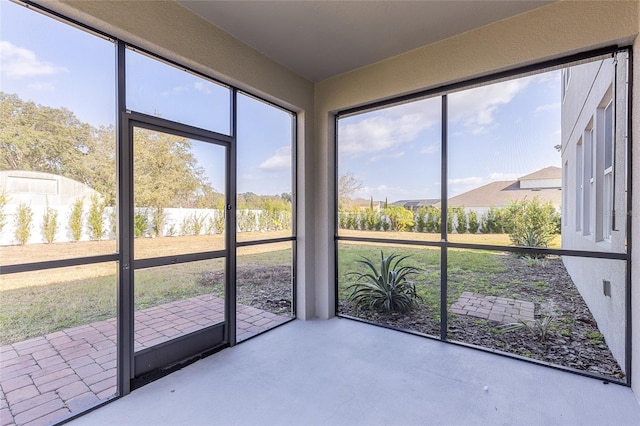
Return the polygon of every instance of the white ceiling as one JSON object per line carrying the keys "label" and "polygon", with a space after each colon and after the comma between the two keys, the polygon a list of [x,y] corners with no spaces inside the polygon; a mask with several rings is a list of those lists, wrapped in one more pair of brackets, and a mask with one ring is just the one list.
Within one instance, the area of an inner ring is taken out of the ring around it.
{"label": "white ceiling", "polygon": [[298,74],[314,82],[320,81],[351,70],[356,69],[475,28],[542,6],[553,1],[547,0],[433,0],[411,1],[400,0],[372,1],[365,0],[355,1],[223,1],[177,0],[184,6],[213,24]]}

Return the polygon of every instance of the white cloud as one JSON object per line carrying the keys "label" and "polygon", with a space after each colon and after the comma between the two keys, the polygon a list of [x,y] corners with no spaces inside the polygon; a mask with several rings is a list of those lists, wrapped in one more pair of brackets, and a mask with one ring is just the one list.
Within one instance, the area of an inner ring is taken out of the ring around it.
{"label": "white cloud", "polygon": [[483,133],[486,129],[486,125],[491,124],[494,119],[494,114],[497,110],[499,106],[509,104],[517,94],[523,90],[529,83],[531,79],[523,78],[480,87],[452,94],[449,97],[449,111],[451,122],[457,122],[462,121],[466,127],[470,127],[473,134]]}
{"label": "white cloud", "polygon": [[214,92],[211,86],[202,81],[198,81],[194,82],[193,86],[195,90],[206,94],[209,95],[213,94]]}
{"label": "white cloud", "polygon": [[290,169],[291,165],[291,146],[285,146],[277,149],[275,154],[265,160],[259,165],[259,169],[268,172],[276,172]]}
{"label": "white cloud", "polygon": [[395,151],[397,152],[386,153],[382,153],[382,154],[371,157],[368,161],[368,163],[372,163],[378,161],[378,160],[391,159],[395,159],[399,158],[404,157],[405,153],[404,151]]}
{"label": "white cloud", "polygon": [[438,153],[440,148],[438,144],[434,143],[434,144],[429,145],[420,150],[420,153],[423,154],[431,154]]}
{"label": "white cloud", "polygon": [[347,122],[339,126],[340,153],[353,156],[357,156],[364,153],[371,154],[383,151],[393,151],[403,144],[414,141],[420,132],[429,128],[439,121],[439,102],[429,100],[405,104],[369,113],[363,116],[366,117],[356,122]]}
{"label": "white cloud", "polygon": [[468,185],[478,185],[482,183],[483,183],[484,179],[480,177],[475,177],[471,176],[473,177],[458,178],[452,179],[448,179],[448,183],[451,185],[459,184]]}
{"label": "white cloud", "polygon": [[202,93],[206,95],[211,95],[215,93],[215,88],[210,84],[204,81],[194,81],[193,84],[175,86],[168,90],[163,91],[162,94],[163,96],[174,95],[179,95],[187,93],[194,93],[198,92]]}
{"label": "white cloud", "polygon": [[555,103],[543,105],[538,106],[535,110],[535,112],[540,112],[552,110],[555,110],[560,108],[560,102],[555,102]]}
{"label": "white cloud", "polygon": [[17,78],[47,75],[52,75],[57,73],[66,71],[66,68],[54,65],[48,62],[42,61],[37,58],[35,53],[27,49],[18,47],[7,41],[0,41],[0,59],[2,74],[8,77]]}
{"label": "white cloud", "polygon": [[41,82],[37,82],[39,83],[32,83],[27,85],[28,88],[33,90],[45,92],[46,91],[51,91],[55,90],[55,86],[49,83]]}

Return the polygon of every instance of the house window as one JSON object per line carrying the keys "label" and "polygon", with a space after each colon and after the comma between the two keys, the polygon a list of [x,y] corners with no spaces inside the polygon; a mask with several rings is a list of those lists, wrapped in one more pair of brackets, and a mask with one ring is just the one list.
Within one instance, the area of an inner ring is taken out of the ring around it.
{"label": "house window", "polygon": [[562,71],[562,100],[564,101],[566,95],[570,80],[571,76],[571,68],[564,68]]}
{"label": "house window", "polygon": [[594,190],[594,184],[593,161],[594,155],[593,132],[592,124],[590,124],[584,132],[583,143],[583,166],[582,217],[583,223],[582,225],[583,235],[591,235],[591,208]]}
{"label": "house window", "polygon": [[[583,146],[583,142],[581,138],[576,145],[576,174],[575,183],[576,201],[575,205],[576,221],[576,231],[582,231],[583,201],[584,175],[583,163],[584,159]],[[566,202],[562,205],[567,206]],[[565,164],[565,171],[567,167]]]}
{"label": "house window", "polygon": [[603,209],[602,213],[603,227],[602,231],[604,240],[611,238],[611,232],[613,225],[612,221],[613,201],[613,112],[613,102],[611,101],[604,109],[603,115],[604,121],[603,148],[604,152],[603,189]]}

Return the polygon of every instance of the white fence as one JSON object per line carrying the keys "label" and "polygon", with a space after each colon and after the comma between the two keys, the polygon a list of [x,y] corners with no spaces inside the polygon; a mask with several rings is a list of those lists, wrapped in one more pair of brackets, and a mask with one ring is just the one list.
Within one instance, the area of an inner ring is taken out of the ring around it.
{"label": "white fence", "polygon": [[[157,226],[153,208],[136,208],[134,222],[137,236],[171,236],[221,233],[224,229],[224,210],[215,209],[167,208],[163,210],[163,219],[159,230]],[[237,232],[291,229],[291,212],[282,210],[273,212],[258,210],[238,210],[237,215]],[[72,207],[68,206],[49,206],[50,211],[57,215],[56,220],[57,226],[53,242],[65,242],[74,241],[73,234],[70,224]],[[20,243],[15,231],[20,227],[17,222],[18,206],[4,206],[5,224],[0,233],[0,245],[15,245]],[[26,244],[45,243],[44,220],[46,206],[42,205],[29,206],[32,213],[32,218],[28,225],[29,234]],[[115,238],[116,226],[115,207],[106,207],[102,216],[102,224],[104,231],[103,240]],[[87,241],[93,239],[88,219],[89,217],[90,203],[85,202],[83,207],[81,233],[79,241]]]}

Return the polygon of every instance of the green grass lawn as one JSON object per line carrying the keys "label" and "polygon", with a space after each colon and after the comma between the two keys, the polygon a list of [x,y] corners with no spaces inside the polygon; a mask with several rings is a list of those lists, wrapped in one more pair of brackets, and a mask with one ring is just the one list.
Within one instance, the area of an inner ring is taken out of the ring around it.
{"label": "green grass lawn", "polygon": [[[26,279],[17,275],[21,285],[4,287],[0,294],[0,345],[23,340],[66,328],[115,317],[117,284],[115,263],[57,269],[49,271],[48,284],[42,285],[36,277]],[[159,267],[135,271],[135,309],[142,309],[204,294],[223,296],[222,287],[224,264],[222,259]],[[356,262],[364,256],[374,259],[379,258],[381,248],[387,255],[393,252],[411,256],[406,263],[422,269],[415,279],[418,291],[431,315],[438,319],[440,314],[440,249],[419,247],[347,243],[340,242],[339,246],[338,267],[339,298],[345,300],[349,293],[346,287],[353,279],[346,274],[363,267]],[[449,249],[448,254],[448,301],[452,304],[463,291],[473,291],[490,295],[511,295],[507,284],[494,282],[491,275],[503,271],[504,267],[500,260],[504,253],[472,250],[461,250]],[[238,249],[237,267],[249,267],[253,264],[260,265],[280,265],[290,263],[291,249],[282,249],[290,243],[280,243],[272,248],[268,245],[242,248]],[[201,285],[204,274],[214,275],[221,285]],[[28,285],[30,280],[36,285]]]}

